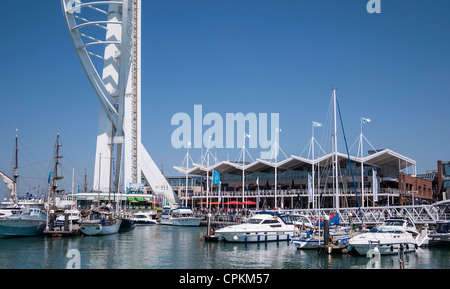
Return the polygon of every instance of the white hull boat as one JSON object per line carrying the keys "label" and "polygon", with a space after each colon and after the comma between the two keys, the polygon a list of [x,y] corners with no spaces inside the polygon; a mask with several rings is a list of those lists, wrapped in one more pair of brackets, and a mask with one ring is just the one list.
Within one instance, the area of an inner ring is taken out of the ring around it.
{"label": "white hull boat", "polygon": [[108,235],[118,233],[122,221],[120,218],[116,218],[110,211],[110,207],[103,207],[98,210],[92,210],[87,217],[79,221],[79,226],[82,233],[89,236],[95,236]]}
{"label": "white hull boat", "polygon": [[377,247],[381,255],[388,255],[397,254],[402,247],[405,253],[410,252],[414,252],[417,248],[416,240],[414,235],[416,234],[410,221],[403,219],[388,219],[381,225],[370,230],[369,232],[363,233],[354,237],[349,240],[349,250],[355,250],[358,254],[366,256],[369,251]]}
{"label": "white hull boat", "polygon": [[[307,250],[318,249],[319,245],[323,245],[324,243],[323,237],[321,238],[316,234],[311,235],[309,234],[303,233],[298,237],[293,238],[291,242],[298,249]],[[350,238],[352,238],[352,233],[349,231],[339,231],[334,232],[330,230],[330,236],[332,237],[333,241],[343,245],[343,246],[347,245]]]}
{"label": "white hull boat", "polygon": [[196,227],[200,226],[201,220],[200,218],[194,216],[192,210],[187,207],[179,207],[174,209],[169,207],[164,207],[160,221],[161,225],[184,226],[191,227]]}
{"label": "white hull boat", "polygon": [[157,221],[152,218],[152,214],[151,213],[143,212],[138,212],[133,215],[133,221],[136,225],[140,226],[145,225],[157,225]]}
{"label": "white hull boat", "polygon": [[80,230],[81,230],[83,234],[90,236],[97,236],[114,234],[118,232],[122,221],[120,220],[116,220],[115,224],[111,224],[107,223],[107,224],[103,223],[99,220],[85,220],[80,222]]}
{"label": "white hull boat", "polygon": [[63,215],[57,216],[59,217],[55,220],[58,222],[64,222],[65,220],[65,214],[68,214],[68,220],[74,224],[79,222],[81,218],[81,214],[79,210],[75,209],[70,209],[72,210],[65,210]]}
{"label": "white hull boat", "polygon": [[294,236],[294,223],[296,220],[296,216],[285,215],[273,212],[262,211],[264,212],[260,212],[248,219],[247,223],[225,227],[216,231],[215,234],[229,242],[259,242],[282,241],[288,241]]}

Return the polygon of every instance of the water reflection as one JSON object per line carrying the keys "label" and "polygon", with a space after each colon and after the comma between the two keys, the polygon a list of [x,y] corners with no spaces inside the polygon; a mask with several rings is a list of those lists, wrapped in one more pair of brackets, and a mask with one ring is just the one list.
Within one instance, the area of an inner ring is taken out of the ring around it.
{"label": "water reflection", "polygon": [[[242,244],[230,243],[206,243],[200,241],[200,233],[204,232],[204,228],[185,228],[165,226],[153,226],[149,227],[137,227],[133,231],[107,236],[96,237],[54,238],[43,237],[16,239],[0,239],[0,268],[25,268],[64,269],[69,261],[66,253],[73,248],[80,252],[81,269],[126,269],[130,268],[141,269],[324,269],[365,269],[371,258],[347,255],[322,255],[314,251],[297,250],[293,245],[285,241],[279,242]],[[450,248],[419,248],[417,252],[405,254],[405,268],[410,269],[450,268]],[[381,256],[380,267],[384,269],[395,269],[399,268],[398,256]]]}

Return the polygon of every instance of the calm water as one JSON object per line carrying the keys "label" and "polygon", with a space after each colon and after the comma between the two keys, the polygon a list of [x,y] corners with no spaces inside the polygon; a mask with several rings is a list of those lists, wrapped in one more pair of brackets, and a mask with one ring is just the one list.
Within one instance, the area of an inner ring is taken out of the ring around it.
{"label": "calm water", "polygon": [[[92,237],[57,238],[41,237],[10,239],[0,239],[0,268],[25,269],[65,269],[72,256],[66,257],[69,250],[76,249],[80,254],[80,269],[238,269],[242,268],[249,269],[351,269],[355,268],[364,269],[370,258],[346,255],[320,255],[315,251],[306,251],[298,250],[291,244],[287,242],[278,242],[255,244],[208,243],[200,242],[200,233],[205,231],[205,228],[190,228],[163,226],[137,227],[131,231],[108,236]],[[405,254],[406,269],[450,269],[450,248],[423,248],[414,253]],[[399,268],[398,256],[381,256],[381,268]]]}

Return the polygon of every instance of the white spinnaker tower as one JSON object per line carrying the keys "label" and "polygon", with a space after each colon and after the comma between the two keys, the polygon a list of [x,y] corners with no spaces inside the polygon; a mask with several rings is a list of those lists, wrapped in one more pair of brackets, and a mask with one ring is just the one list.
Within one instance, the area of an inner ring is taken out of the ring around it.
{"label": "white spinnaker tower", "polygon": [[[164,195],[171,203],[178,203],[179,199],[146,150],[141,141],[141,0],[98,1],[86,0],[62,0],[63,11],[72,41],[83,68],[101,103],[99,117],[93,189],[97,191],[110,192],[113,187],[119,185],[126,189],[130,183],[140,183],[142,176],[146,179],[153,192],[158,195]],[[114,157],[116,162],[114,173],[112,169]],[[123,170],[121,174],[119,167]]]}

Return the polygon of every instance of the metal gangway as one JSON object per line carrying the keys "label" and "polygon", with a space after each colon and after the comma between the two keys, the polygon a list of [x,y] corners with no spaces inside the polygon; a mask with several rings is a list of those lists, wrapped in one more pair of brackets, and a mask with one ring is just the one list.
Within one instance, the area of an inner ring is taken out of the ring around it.
{"label": "metal gangway", "polygon": [[[339,212],[340,222],[348,224],[361,224],[362,222],[367,225],[372,226],[380,224],[385,220],[390,218],[409,217],[416,225],[423,225],[427,224],[431,225],[435,224],[438,220],[450,220],[450,201],[447,200],[430,205],[391,206],[371,207],[361,208],[361,215],[358,207],[354,207],[340,208]],[[324,208],[320,209],[305,209],[283,210],[283,212],[296,213],[302,214],[315,219],[322,218],[336,212],[336,208]]]}

